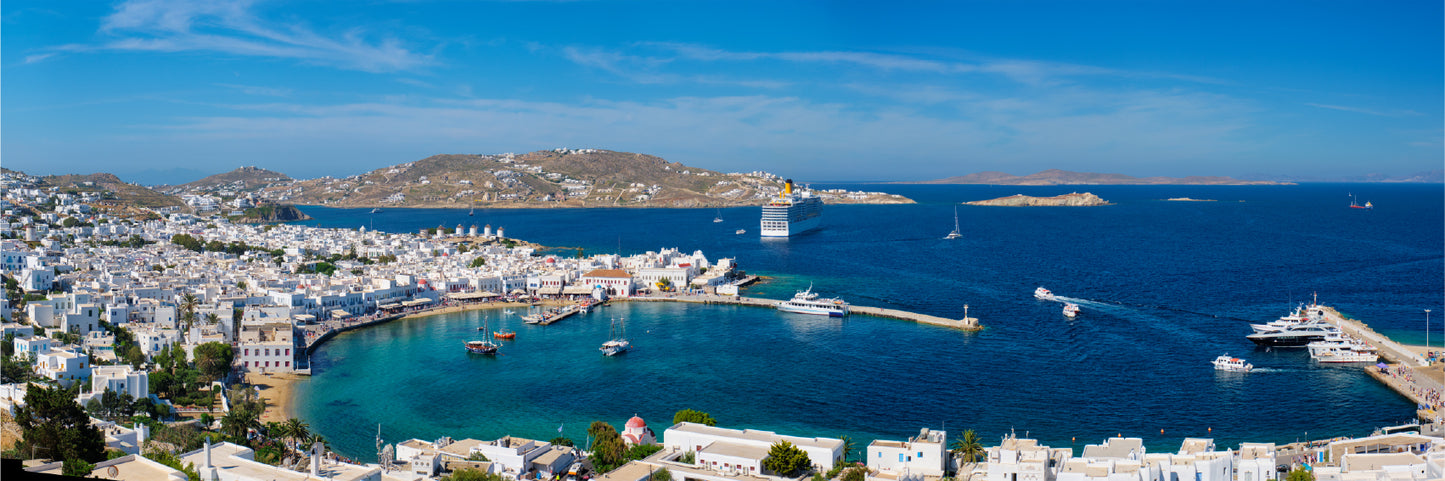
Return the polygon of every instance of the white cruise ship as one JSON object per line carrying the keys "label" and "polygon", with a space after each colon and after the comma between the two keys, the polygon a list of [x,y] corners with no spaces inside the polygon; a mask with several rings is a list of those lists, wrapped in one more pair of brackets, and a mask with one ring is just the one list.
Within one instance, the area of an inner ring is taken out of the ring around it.
{"label": "white cruise ship", "polygon": [[762,237],[787,237],[794,234],[798,234],[818,228],[823,204],[821,198],[814,196],[809,192],[794,193],[793,181],[789,179],[785,181],[784,192],[777,198],[763,206],[760,229]]}
{"label": "white cruise ship", "polygon": [[826,315],[832,317],[842,317],[847,315],[849,311],[849,305],[840,299],[836,298],[820,299],[817,294],[812,292],[810,286],[808,290],[798,292],[791,300],[778,303],[775,307],[781,311],[806,314]]}

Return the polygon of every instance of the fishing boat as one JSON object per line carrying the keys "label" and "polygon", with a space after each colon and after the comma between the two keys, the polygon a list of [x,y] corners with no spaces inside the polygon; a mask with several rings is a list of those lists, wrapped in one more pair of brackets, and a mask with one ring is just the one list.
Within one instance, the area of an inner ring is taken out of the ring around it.
{"label": "fishing boat", "polygon": [[943,238],[946,240],[956,239],[962,237],[961,232],[959,225],[957,212],[957,208],[955,205],[954,210],[955,224],[955,228],[948,234]]}
{"label": "fishing boat", "polygon": [[1047,289],[1043,287],[1039,287],[1035,290],[1034,295],[1037,299],[1046,300],[1054,300],[1055,296],[1052,292]]}
{"label": "fishing boat", "polygon": [[797,292],[791,300],[778,303],[775,307],[780,311],[804,314],[810,314],[825,315],[831,317],[843,317],[849,313],[849,304],[838,298],[819,299],[818,294],[811,292],[811,283],[807,290]]}
{"label": "fishing boat", "polygon": [[740,235],[747,233],[745,229],[739,229],[735,231],[735,234]]}
{"label": "fishing boat", "polygon": [[1216,370],[1231,372],[1248,372],[1252,370],[1253,366],[1240,358],[1231,357],[1226,354],[1220,356],[1212,362]]}
{"label": "fishing boat", "polygon": [[493,337],[499,339],[506,339],[508,340],[515,339],[517,333],[504,328],[498,331],[493,332]]}
{"label": "fishing boat", "polygon": [[1351,193],[1350,195],[1352,200],[1349,207],[1355,209],[1361,209],[1372,210],[1373,206],[1371,202],[1367,201],[1364,205],[1357,204],[1357,198]]}
{"label": "fishing boat", "polygon": [[1073,303],[1066,303],[1064,307],[1062,312],[1066,317],[1070,318],[1074,318],[1079,314],[1080,310],[1078,305]]}
{"label": "fishing boat", "polygon": [[630,341],[625,336],[625,320],[613,319],[610,325],[609,332],[609,340],[603,343],[599,350],[606,356],[615,356],[627,352],[631,347]]}

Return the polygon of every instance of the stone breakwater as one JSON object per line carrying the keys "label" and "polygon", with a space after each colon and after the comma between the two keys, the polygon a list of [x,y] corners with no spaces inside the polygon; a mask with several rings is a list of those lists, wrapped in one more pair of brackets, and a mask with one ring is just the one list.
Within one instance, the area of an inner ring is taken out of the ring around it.
{"label": "stone breakwater", "polygon": [[1051,197],[1038,197],[1026,196],[1022,194],[988,200],[965,202],[966,205],[994,206],[1008,206],[1013,207],[1026,206],[1095,206],[1112,205],[1111,203],[1091,193],[1073,193]]}

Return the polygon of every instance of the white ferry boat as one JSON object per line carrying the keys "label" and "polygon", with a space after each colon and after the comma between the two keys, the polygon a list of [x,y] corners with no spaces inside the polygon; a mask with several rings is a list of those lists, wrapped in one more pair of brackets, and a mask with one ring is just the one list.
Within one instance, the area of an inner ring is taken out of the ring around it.
{"label": "white ferry boat", "polygon": [[1043,287],[1039,287],[1035,290],[1034,295],[1037,299],[1046,300],[1054,300],[1055,298],[1054,293]]}
{"label": "white ferry boat", "polygon": [[1222,355],[1215,359],[1213,363],[1215,369],[1220,371],[1241,372],[1248,372],[1252,370],[1253,366],[1240,358],[1234,358],[1227,355]]}
{"label": "white ferry boat", "polygon": [[1072,303],[1066,303],[1062,311],[1065,316],[1072,319],[1076,317],[1080,311],[1079,305]]}
{"label": "white ferry boat", "polygon": [[819,226],[823,201],[809,192],[794,193],[792,180],[788,178],[785,182],[784,191],[779,196],[763,206],[760,229],[762,237],[787,237],[814,229]]}
{"label": "white ferry boat", "polygon": [[791,300],[778,303],[776,307],[779,311],[808,314],[826,315],[832,317],[842,317],[848,315],[850,305],[838,298],[826,298],[820,299],[817,294],[812,292],[810,286],[808,290],[798,292]]}

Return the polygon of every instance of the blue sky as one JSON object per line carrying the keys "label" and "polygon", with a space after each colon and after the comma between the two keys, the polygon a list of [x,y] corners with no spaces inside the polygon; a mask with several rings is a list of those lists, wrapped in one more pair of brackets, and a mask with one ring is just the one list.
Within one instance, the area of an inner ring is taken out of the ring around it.
{"label": "blue sky", "polygon": [[109,171],[149,184],[141,175],[216,173],[251,164],[297,176],[348,175],[441,153],[500,153],[566,147],[641,152],[720,171],[764,170],[808,180],[918,180],[987,171],[1027,174],[1050,168],[1135,175],[1400,175],[1442,168],[1442,2],[1079,2],[818,2],[238,1],[132,0],[120,2],[7,1],[0,5],[0,165],[40,174]]}

